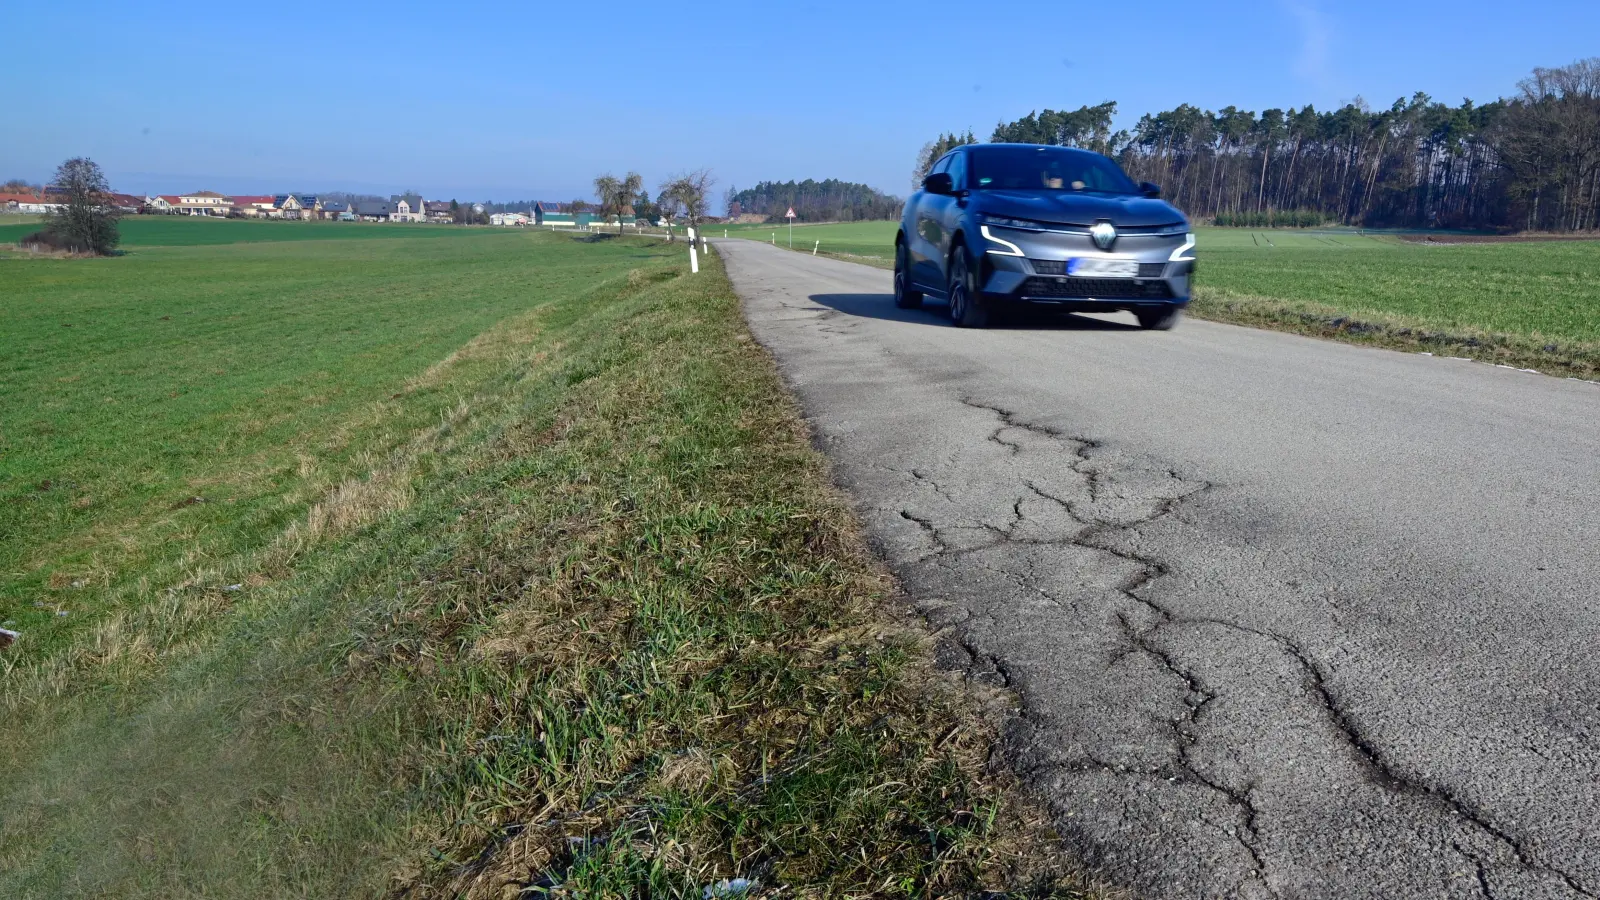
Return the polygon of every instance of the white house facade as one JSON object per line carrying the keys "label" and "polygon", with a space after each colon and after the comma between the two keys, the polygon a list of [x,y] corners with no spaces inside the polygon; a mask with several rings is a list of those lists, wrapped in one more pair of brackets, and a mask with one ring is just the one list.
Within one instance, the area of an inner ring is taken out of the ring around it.
{"label": "white house facade", "polygon": [[404,194],[391,198],[396,210],[390,215],[390,220],[400,222],[426,222],[426,213],[425,204],[421,196],[416,194]]}

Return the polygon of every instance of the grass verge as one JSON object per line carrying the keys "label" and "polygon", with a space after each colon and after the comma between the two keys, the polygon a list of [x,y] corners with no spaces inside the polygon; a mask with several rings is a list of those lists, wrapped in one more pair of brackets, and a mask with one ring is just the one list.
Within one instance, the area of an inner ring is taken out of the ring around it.
{"label": "grass verge", "polygon": [[[495,325],[500,364],[494,375],[453,382],[449,368],[433,377],[459,399],[313,502],[273,539],[240,548],[226,542],[187,580],[151,584],[136,609],[83,639],[81,652],[5,663],[0,892],[7,897],[592,896],[700,897],[706,885],[741,876],[760,883],[754,894],[928,896],[1010,890],[1041,896],[1081,896],[1092,889],[1056,862],[1052,838],[986,761],[991,738],[968,695],[932,670],[926,635],[902,620],[769,361],[744,331],[735,297],[715,262],[691,280],[670,248],[643,239],[637,255],[592,287]],[[556,255],[597,250],[564,236],[527,236]]]}
{"label": "grass verge", "polygon": [[1189,310],[1192,315],[1205,319],[1411,352],[1425,352],[1538,371],[1550,375],[1588,380],[1600,378],[1600,342],[1545,338],[1538,335],[1497,332],[1468,327],[1449,327],[1427,318],[1403,316],[1368,310],[1354,314],[1336,305],[1238,294],[1199,286]]}

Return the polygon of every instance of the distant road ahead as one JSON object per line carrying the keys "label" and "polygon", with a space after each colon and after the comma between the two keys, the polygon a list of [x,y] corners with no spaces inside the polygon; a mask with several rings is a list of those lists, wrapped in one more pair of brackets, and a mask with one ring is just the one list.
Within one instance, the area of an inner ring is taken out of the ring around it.
{"label": "distant road ahead", "polygon": [[892,307],[888,272],[740,240],[718,240],[757,337],[774,352],[878,544],[915,602],[943,632],[946,657],[976,677],[1013,686],[1025,701],[1006,748],[1084,855],[1151,898],[1242,897],[1600,897],[1600,386],[1193,320],[1162,334],[1092,319],[974,332],[948,327],[941,307],[910,313]]}

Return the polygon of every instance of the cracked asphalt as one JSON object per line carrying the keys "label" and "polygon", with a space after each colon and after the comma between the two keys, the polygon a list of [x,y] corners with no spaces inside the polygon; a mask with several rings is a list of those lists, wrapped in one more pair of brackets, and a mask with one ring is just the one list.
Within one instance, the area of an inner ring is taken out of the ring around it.
{"label": "cracked asphalt", "polygon": [[889,272],[744,241],[717,241],[757,339],[772,351],[878,548],[939,637],[943,661],[1021,697],[1002,746],[1082,857],[1148,898],[1577,898],[1600,896],[1600,386],[1496,368],[1189,320],[1170,333],[1143,332],[1108,318],[1072,317],[980,332],[949,327],[942,306],[907,312],[892,307]]}

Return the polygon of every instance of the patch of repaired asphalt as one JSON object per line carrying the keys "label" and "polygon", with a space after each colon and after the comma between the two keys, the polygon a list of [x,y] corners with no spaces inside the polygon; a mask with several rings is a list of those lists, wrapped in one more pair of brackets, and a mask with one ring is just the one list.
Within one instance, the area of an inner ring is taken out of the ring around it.
{"label": "patch of repaired asphalt", "polygon": [[1236,599],[1306,589],[1305,581],[1250,532],[1272,529],[1271,516],[1225,483],[1060,424],[1060,416],[1026,414],[967,362],[946,360],[903,327],[812,302],[812,296],[859,296],[888,287],[882,272],[740,244],[722,245],[755,334],[777,357],[883,556],[940,638],[941,658],[971,678],[1012,687],[1022,702],[1004,728],[1006,757],[1039,792],[1077,853],[1151,897],[1594,897],[1599,878],[1514,822],[1392,752],[1367,728],[1363,682],[1351,679],[1337,602],[1316,616],[1295,618]]}

